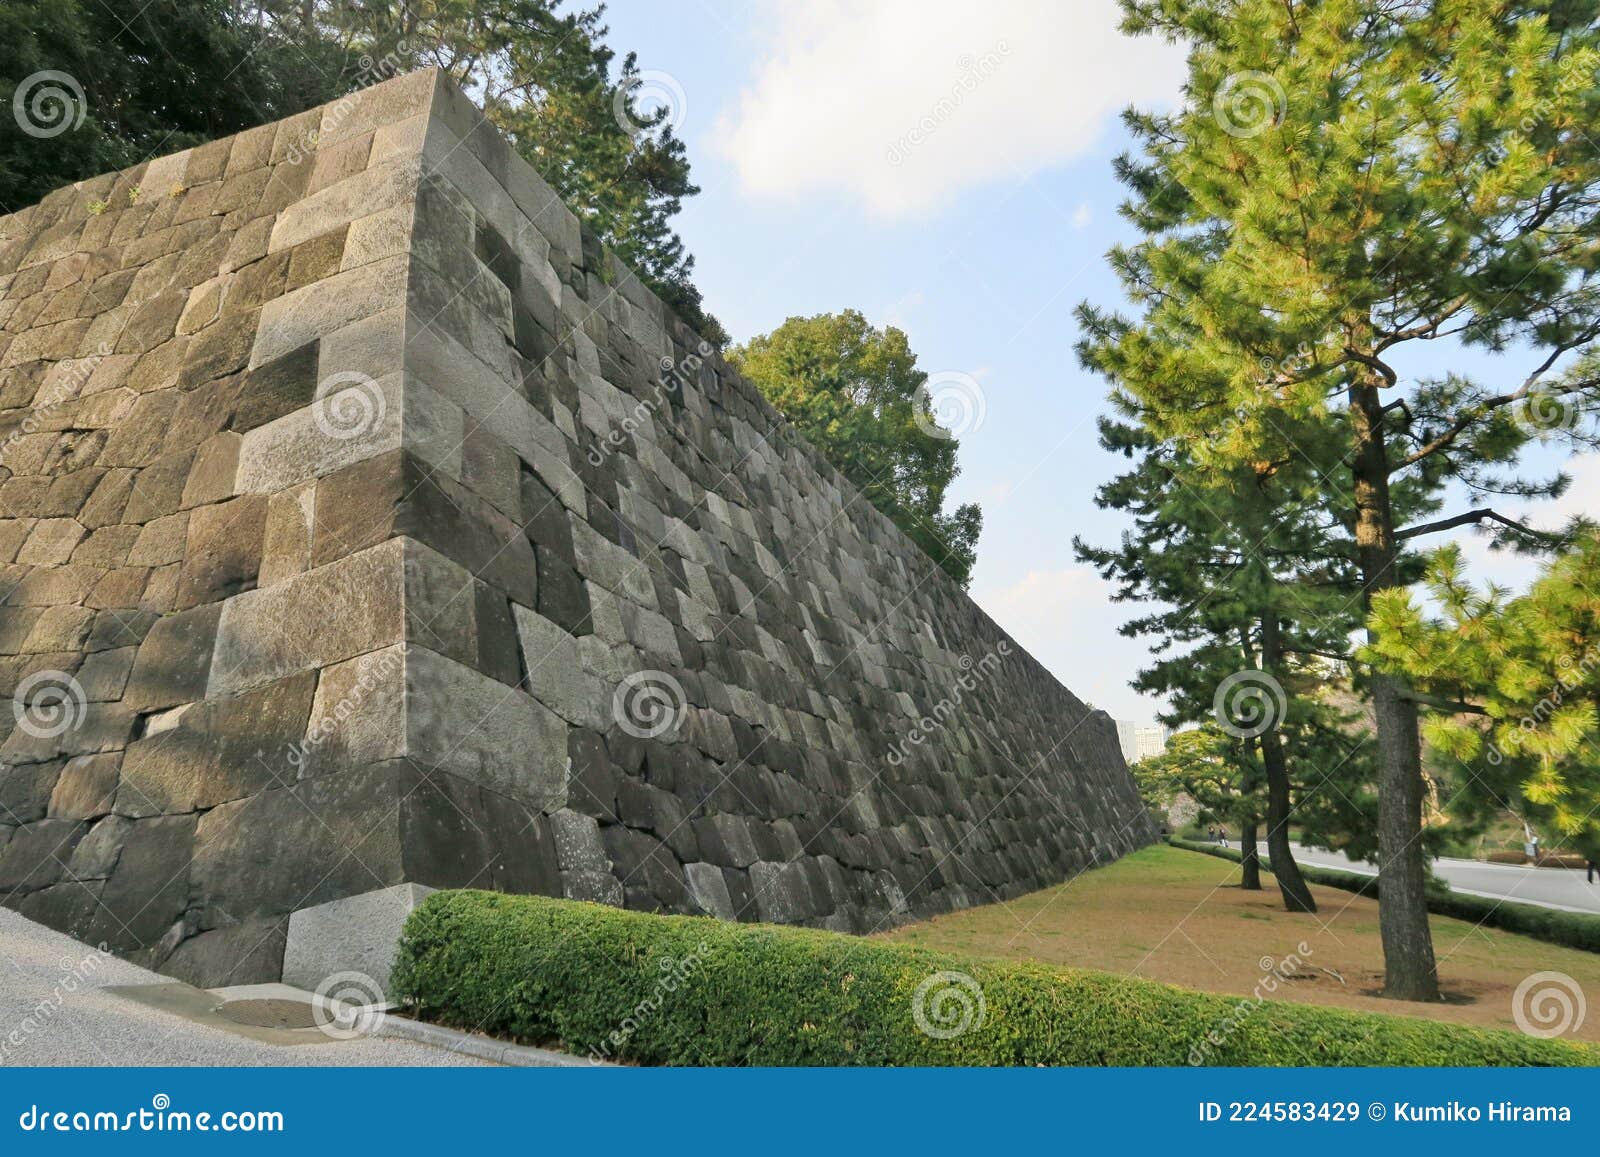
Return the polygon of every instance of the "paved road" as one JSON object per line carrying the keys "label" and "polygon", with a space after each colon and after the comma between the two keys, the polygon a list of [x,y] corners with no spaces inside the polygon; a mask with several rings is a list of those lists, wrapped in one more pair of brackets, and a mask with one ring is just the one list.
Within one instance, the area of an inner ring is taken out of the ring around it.
{"label": "paved road", "polygon": [[471,1065],[485,1063],[428,1045],[398,1039],[371,1037],[301,1044],[272,1044],[202,1024],[105,990],[111,986],[172,984],[171,980],[109,956],[0,907],[0,1065],[337,1065],[418,1066]]}
{"label": "paved road", "polygon": [[[1447,858],[1434,861],[1433,870],[1459,892],[1509,899],[1572,911],[1600,913],[1600,883],[1593,885],[1587,883],[1582,869],[1532,868]],[[1376,874],[1376,865],[1350,861],[1344,854],[1294,845],[1296,861],[1367,874]]]}

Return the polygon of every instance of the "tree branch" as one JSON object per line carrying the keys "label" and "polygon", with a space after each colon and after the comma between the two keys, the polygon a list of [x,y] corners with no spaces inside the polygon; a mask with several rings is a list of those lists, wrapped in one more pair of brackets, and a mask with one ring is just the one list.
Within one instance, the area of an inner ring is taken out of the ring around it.
{"label": "tree branch", "polygon": [[1455,700],[1444,699],[1408,688],[1402,688],[1400,697],[1418,704],[1459,714],[1487,715],[1487,711],[1479,705]]}
{"label": "tree branch", "polygon": [[1406,528],[1396,533],[1396,540],[1405,540],[1470,524],[1476,524],[1487,520],[1499,523],[1521,534],[1549,543],[1558,543],[1564,540],[1564,536],[1534,529],[1506,517],[1491,509],[1484,508],[1470,510],[1454,516],[1433,522]]}

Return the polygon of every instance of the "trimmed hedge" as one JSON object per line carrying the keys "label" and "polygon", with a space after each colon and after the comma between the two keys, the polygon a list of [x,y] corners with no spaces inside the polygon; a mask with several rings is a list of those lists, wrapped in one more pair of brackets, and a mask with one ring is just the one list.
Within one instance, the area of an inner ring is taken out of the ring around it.
{"label": "trimmed hedge", "polygon": [[[1584,951],[1600,953],[1600,916],[1545,908],[1534,905],[1453,892],[1445,881],[1431,877],[1427,895],[1427,908],[1434,914],[1452,917]],[[1379,899],[1379,878],[1315,865],[1299,864],[1301,873],[1310,881]],[[1237,849],[1173,838],[1167,842],[1176,847],[1238,862],[1241,855]],[[1262,870],[1270,870],[1269,858],[1261,856]]]}
{"label": "trimmed hedge", "polygon": [[[898,943],[801,928],[723,923],[704,917],[657,916],[573,901],[477,891],[433,892],[409,917],[393,976],[392,993],[424,1018],[606,1060],[675,1065],[1029,1065],[1600,1065],[1600,1048],[1417,1019],[1193,992],[1150,981],[1024,962],[965,958]],[[968,1019],[968,1029],[945,1039],[918,1028],[917,1007],[925,1023],[942,1033]]]}

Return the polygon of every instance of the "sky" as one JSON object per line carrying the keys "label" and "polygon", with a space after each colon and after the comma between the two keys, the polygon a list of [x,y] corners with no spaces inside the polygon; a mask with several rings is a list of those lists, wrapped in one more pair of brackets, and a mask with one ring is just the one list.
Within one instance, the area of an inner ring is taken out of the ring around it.
{"label": "sky", "polygon": [[[1118,115],[1128,104],[1156,108],[1178,100],[1184,67],[1179,49],[1118,34],[1115,0],[872,0],[847,4],[831,0],[609,0],[607,43],[620,54],[635,51],[644,76],[639,96],[668,105],[703,192],[688,200],[675,225],[696,259],[695,283],[736,342],[771,330],[791,316],[858,308],[875,324],[900,326],[935,384],[935,411],[959,433],[962,474],[950,491],[951,504],[976,500],[985,514],[970,594],[1077,695],[1121,719],[1148,723],[1162,705],[1127,685],[1149,658],[1146,642],[1117,634],[1138,607],[1111,603],[1109,586],[1073,557],[1072,536],[1112,545],[1126,526],[1122,516],[1095,508],[1094,489],[1123,467],[1098,446],[1095,419],[1105,411],[1106,384],[1077,364],[1074,308],[1084,300],[1115,308],[1121,296],[1103,255],[1135,234],[1116,213],[1123,194],[1111,174],[1111,160],[1130,145]],[[1573,462],[1574,488],[1540,523],[1600,507],[1600,458]],[[1533,576],[1532,565],[1493,557],[1468,533],[1464,539],[1476,573],[1518,586]],[[1515,373],[1520,363],[1470,355],[1450,363],[1489,374]],[[1550,468],[1565,456],[1552,447],[1533,462]]]}

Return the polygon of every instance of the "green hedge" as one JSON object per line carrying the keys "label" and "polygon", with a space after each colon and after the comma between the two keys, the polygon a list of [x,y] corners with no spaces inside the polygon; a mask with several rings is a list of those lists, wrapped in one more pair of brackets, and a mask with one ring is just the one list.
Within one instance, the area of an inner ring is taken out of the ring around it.
{"label": "green hedge", "polygon": [[[1499,900],[1452,891],[1445,881],[1431,877],[1426,901],[1430,912],[1508,931],[1563,946],[1591,952],[1600,952],[1600,915],[1569,912],[1508,900]],[[1312,882],[1379,898],[1379,882],[1377,877],[1300,863],[1301,873]],[[1238,862],[1242,854],[1236,849],[1171,837],[1168,842],[1173,846]],[[1270,868],[1270,861],[1264,855],[1261,860],[1264,871]]]}
{"label": "green hedge", "polygon": [[[897,943],[799,928],[721,923],[707,918],[659,916],[576,902],[476,891],[434,892],[409,916],[393,977],[392,994],[427,1019],[607,1060],[676,1065],[1301,1065],[1600,1065],[1600,1048],[1416,1019],[1199,993],[1148,981],[1024,962],[964,958]],[[925,1024],[945,1033],[969,1011],[968,1029],[946,1039],[921,1031],[915,1013],[920,991]]]}

